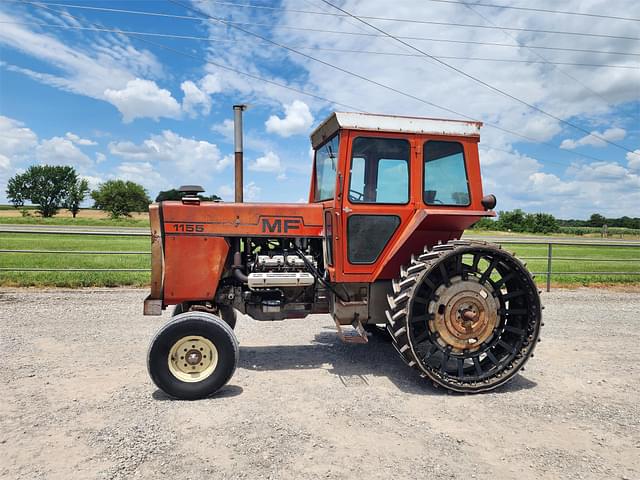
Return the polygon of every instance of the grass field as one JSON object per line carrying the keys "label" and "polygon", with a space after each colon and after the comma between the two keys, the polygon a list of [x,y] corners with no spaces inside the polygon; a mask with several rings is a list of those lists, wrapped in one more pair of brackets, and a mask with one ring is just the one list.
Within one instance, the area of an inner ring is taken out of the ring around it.
{"label": "grass field", "polygon": [[[640,284],[640,275],[583,274],[579,272],[604,272],[608,271],[629,272],[640,272],[640,248],[623,247],[573,246],[557,246],[553,247],[553,271],[570,274],[552,276],[552,284],[558,285],[629,284]],[[145,237],[131,237],[25,234],[14,234],[0,233],[0,249],[16,250],[21,249],[44,250],[99,251],[149,251],[149,239]],[[143,286],[148,284],[149,276],[148,272],[10,272],[0,271],[0,286],[46,286],[69,287],[96,286]],[[59,269],[78,268],[150,268],[150,255],[108,255],[88,254],[78,255],[58,253],[48,254],[0,253],[0,268],[55,268]],[[545,272],[547,267],[547,245],[505,245],[505,249],[514,252],[528,263],[529,269],[534,272]],[[538,275],[537,280],[542,286],[546,281],[545,275]],[[584,258],[592,260],[575,260],[575,258]]]}
{"label": "grass field", "polygon": [[[137,251],[146,252],[150,251],[150,239],[145,237],[131,237],[25,234],[9,234],[1,233],[0,238],[0,249],[59,250],[86,251]],[[149,273],[145,272],[12,272],[0,271],[0,286],[45,286],[68,287],[104,286],[143,286],[149,284]],[[150,268],[150,255],[58,254],[0,253],[0,268],[54,268],[58,269],[77,268]]]}

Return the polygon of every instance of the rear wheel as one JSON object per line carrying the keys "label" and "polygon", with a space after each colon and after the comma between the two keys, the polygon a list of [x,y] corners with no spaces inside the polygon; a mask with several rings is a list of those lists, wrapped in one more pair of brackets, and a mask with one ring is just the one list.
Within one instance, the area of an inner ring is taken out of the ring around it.
{"label": "rear wheel", "polygon": [[180,314],[174,318],[157,333],[149,348],[147,361],[149,374],[156,386],[172,397],[191,400],[210,396],[227,383],[235,371],[239,354],[238,343],[232,329],[221,319],[209,313],[193,311]]}
{"label": "rear wheel", "polygon": [[393,282],[394,294],[388,297],[389,308],[387,312],[388,328],[395,347],[405,362],[438,385],[457,392],[479,392],[493,389],[507,382],[522,367],[533,353],[541,328],[541,307],[537,287],[526,267],[516,258],[498,246],[481,242],[457,241],[434,247],[413,260],[410,266],[401,268],[401,277]]}

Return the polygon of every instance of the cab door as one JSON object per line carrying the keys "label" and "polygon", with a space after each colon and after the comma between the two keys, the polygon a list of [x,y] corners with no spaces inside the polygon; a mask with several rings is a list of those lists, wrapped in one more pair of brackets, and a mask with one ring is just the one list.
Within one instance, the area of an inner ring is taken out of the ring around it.
{"label": "cab door", "polygon": [[378,132],[362,132],[350,131],[341,199],[341,223],[344,241],[340,245],[343,268],[341,281],[368,282],[379,261],[398,235],[416,207],[412,201],[411,180],[414,150],[408,136],[400,134],[382,134]]}

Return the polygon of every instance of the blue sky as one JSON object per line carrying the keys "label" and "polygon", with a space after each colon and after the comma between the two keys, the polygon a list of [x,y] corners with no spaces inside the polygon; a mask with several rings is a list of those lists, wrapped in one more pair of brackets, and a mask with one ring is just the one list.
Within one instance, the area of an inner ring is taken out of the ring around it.
{"label": "blue sky", "polygon": [[[306,201],[311,167],[308,133],[333,110],[348,110],[333,101],[369,112],[452,118],[456,117],[427,103],[434,103],[538,141],[531,141],[487,126],[482,131],[481,158],[486,191],[497,194],[500,209],[522,208],[528,211],[549,211],[559,216],[584,218],[596,211],[611,216],[640,216],[640,41],[615,37],[639,37],[640,22],[473,7],[446,3],[374,0],[338,2],[341,7],[358,15],[584,33],[593,36],[371,20],[372,24],[396,35],[413,38],[407,42],[559,118],[580,127],[582,131],[500,95],[423,57],[350,18],[299,12],[340,13],[318,0],[252,1],[253,8],[239,6],[250,2],[179,0],[193,10],[162,0],[117,1],[69,1],[70,5],[142,11],[163,16],[66,7],[1,2],[0,13],[0,201],[4,201],[6,179],[34,163],[71,164],[94,185],[112,178],[126,178],[142,183],[153,197],[161,190],[189,183],[202,184],[207,191],[231,199],[233,182],[231,128],[233,103],[251,104],[245,115],[246,199],[254,201]],[[629,0],[610,1],[565,1],[562,9],[640,18],[640,4]],[[222,23],[202,19],[203,12],[349,71],[425,100],[420,102],[273,45]],[[142,38],[183,52],[178,54],[140,40],[140,36],[91,31],[86,28],[197,37],[201,40],[155,36]],[[287,89],[216,66],[221,65],[291,87]],[[549,65],[541,62],[582,63],[614,66]],[[555,1],[536,2],[536,7],[558,9]],[[516,47],[481,45],[477,42],[511,44]],[[351,32],[346,35],[316,30]],[[389,55],[353,52],[381,52]]]}

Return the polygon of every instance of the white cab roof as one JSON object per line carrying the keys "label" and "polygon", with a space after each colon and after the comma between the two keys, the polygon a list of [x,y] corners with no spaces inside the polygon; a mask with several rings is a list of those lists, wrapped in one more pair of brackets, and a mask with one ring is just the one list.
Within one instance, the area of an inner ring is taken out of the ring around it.
{"label": "white cab roof", "polygon": [[474,137],[480,137],[481,122],[465,121],[386,115],[345,112],[335,112],[311,133],[312,147],[316,148],[340,129],[411,133]]}

